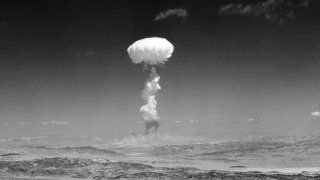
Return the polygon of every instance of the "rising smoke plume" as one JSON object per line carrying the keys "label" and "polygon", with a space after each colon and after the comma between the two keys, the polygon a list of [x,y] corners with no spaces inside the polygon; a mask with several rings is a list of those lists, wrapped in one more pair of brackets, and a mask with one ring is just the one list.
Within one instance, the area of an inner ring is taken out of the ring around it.
{"label": "rising smoke plume", "polygon": [[151,121],[159,121],[160,117],[158,116],[156,108],[157,104],[155,96],[157,91],[161,89],[159,83],[160,77],[156,71],[156,66],[165,63],[170,57],[173,52],[174,48],[172,44],[164,38],[153,37],[151,38],[147,38],[139,40],[129,46],[127,50],[130,58],[131,58],[132,62],[136,64],[140,63],[144,63],[146,69],[150,69],[150,73],[149,77],[145,83],[145,87],[142,92],[142,96],[146,104],[141,107],[140,111],[143,115],[144,122]]}
{"label": "rising smoke plume", "polygon": [[157,114],[156,108],[157,104],[155,97],[156,92],[161,89],[160,85],[159,84],[160,76],[157,74],[156,69],[157,68],[153,67],[151,69],[150,75],[147,81],[146,81],[144,90],[142,92],[142,97],[144,100],[146,104],[140,108],[140,112],[143,113],[143,118],[145,121],[152,120],[158,120],[160,119],[158,115]]}

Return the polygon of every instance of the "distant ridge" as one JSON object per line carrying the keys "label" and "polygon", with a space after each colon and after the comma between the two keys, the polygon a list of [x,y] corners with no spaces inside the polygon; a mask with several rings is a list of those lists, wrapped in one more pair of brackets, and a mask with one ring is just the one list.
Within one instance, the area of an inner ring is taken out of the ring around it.
{"label": "distant ridge", "polygon": [[86,153],[90,153],[107,154],[111,154],[118,155],[120,154],[113,151],[105,149],[101,149],[90,146],[77,146],[75,147],[68,147],[58,148],[58,150],[71,151],[71,152]]}
{"label": "distant ridge", "polygon": [[56,150],[65,152],[70,153],[74,152],[78,153],[82,153],[99,154],[105,154],[120,155],[120,154],[114,151],[106,149],[101,149],[90,146],[81,146],[63,147],[58,148],[43,146],[25,146],[28,148],[37,149],[52,150]]}

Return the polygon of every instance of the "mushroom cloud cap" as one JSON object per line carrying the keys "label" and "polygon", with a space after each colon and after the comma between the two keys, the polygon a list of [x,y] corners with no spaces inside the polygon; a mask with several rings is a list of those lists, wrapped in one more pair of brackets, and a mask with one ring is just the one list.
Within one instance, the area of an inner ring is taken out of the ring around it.
{"label": "mushroom cloud cap", "polygon": [[137,41],[130,45],[127,50],[130,58],[131,58],[132,62],[137,64],[142,62],[146,64],[147,65],[156,65],[165,63],[171,56],[174,50],[174,46],[167,40],[164,38],[154,37],[150,37],[152,38],[145,38]]}

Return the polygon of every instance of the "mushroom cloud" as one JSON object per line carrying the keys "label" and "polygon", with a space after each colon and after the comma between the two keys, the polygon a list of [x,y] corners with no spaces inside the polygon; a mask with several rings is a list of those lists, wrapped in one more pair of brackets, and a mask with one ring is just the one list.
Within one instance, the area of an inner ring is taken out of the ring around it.
{"label": "mushroom cloud", "polygon": [[149,38],[145,38],[137,41],[130,45],[127,50],[130,58],[134,64],[144,63],[146,69],[150,69],[149,77],[145,83],[145,87],[142,93],[142,97],[146,104],[141,107],[139,111],[143,114],[143,118],[146,126],[146,130],[145,134],[148,134],[148,130],[153,127],[150,127],[150,122],[157,122],[153,125],[156,132],[159,125],[160,116],[159,118],[156,108],[157,104],[155,97],[156,92],[161,89],[159,83],[160,77],[156,71],[156,66],[160,64],[164,64],[171,56],[173,52],[174,47],[169,41],[164,38],[154,37]]}

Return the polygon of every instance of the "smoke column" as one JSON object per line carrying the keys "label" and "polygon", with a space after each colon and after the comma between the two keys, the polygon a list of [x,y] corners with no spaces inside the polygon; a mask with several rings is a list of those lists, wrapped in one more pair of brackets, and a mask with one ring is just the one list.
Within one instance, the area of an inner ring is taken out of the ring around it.
{"label": "smoke column", "polygon": [[157,112],[156,108],[157,104],[155,97],[156,92],[161,89],[160,85],[159,84],[160,76],[157,74],[156,69],[155,67],[152,67],[151,70],[148,80],[146,81],[144,90],[142,92],[142,97],[144,100],[146,104],[140,108],[140,112],[143,113],[143,119],[146,121],[155,120],[159,120],[160,118],[157,113]]}
{"label": "smoke column", "polygon": [[157,103],[155,97],[157,91],[161,89],[159,83],[160,77],[156,71],[156,66],[160,64],[164,64],[171,56],[173,52],[174,48],[172,44],[164,38],[153,37],[151,38],[147,38],[139,40],[130,45],[127,50],[130,58],[131,58],[132,62],[136,64],[140,63],[144,63],[146,69],[151,69],[149,77],[145,83],[145,87],[142,92],[142,96],[146,104],[140,108],[140,112],[143,114],[143,118],[145,122],[146,128],[146,134],[148,133],[148,129],[154,127],[156,132],[159,125],[158,121],[161,120],[156,111]]}

